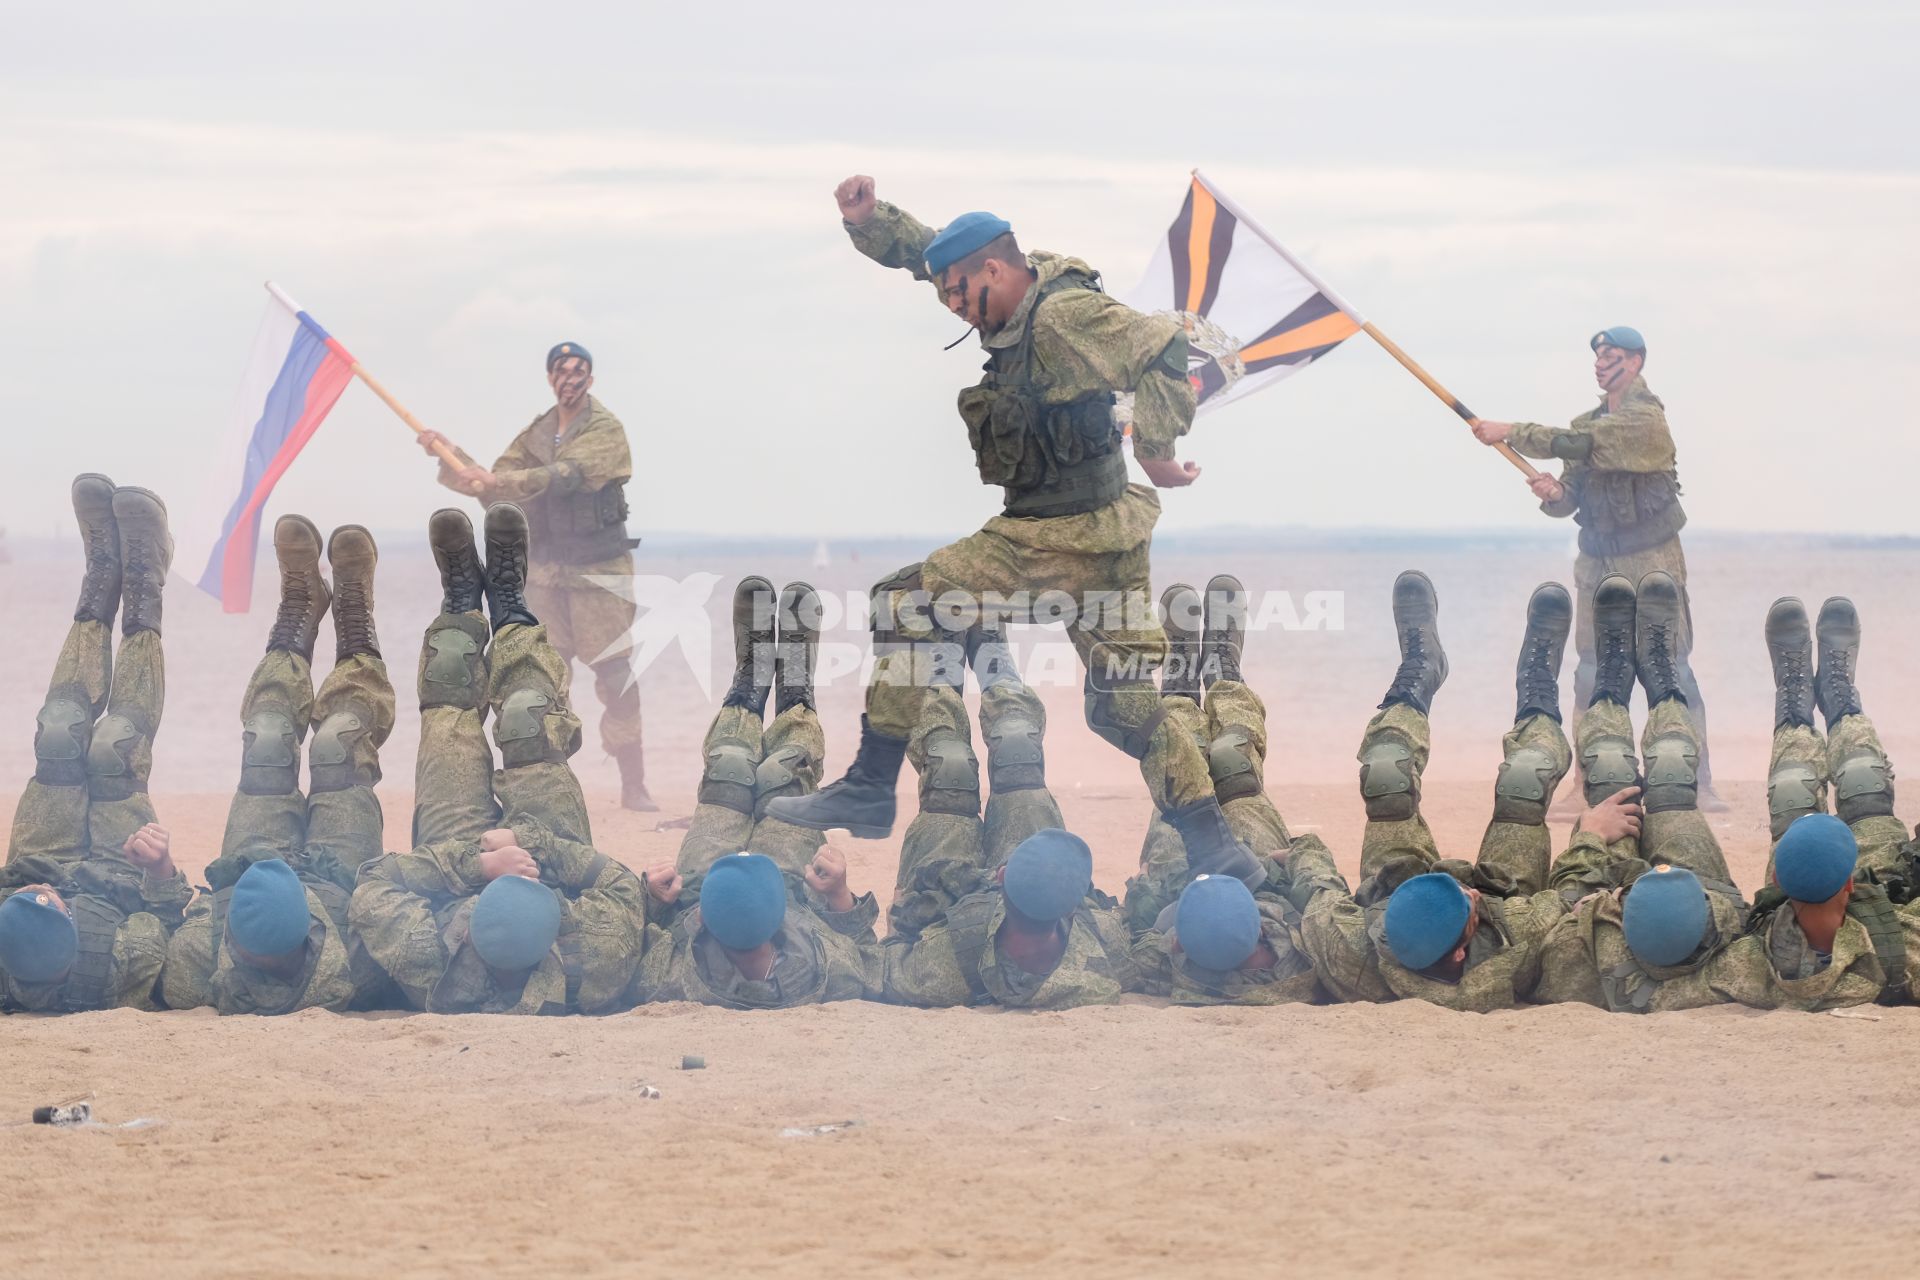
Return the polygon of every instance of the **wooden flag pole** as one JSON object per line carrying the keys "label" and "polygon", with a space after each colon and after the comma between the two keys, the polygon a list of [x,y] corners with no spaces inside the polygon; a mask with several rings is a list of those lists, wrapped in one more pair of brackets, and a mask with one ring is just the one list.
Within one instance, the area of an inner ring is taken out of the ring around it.
{"label": "wooden flag pole", "polygon": [[[1191,172],[1193,178],[1204,184],[1215,200],[1228,209],[1241,223],[1263,240],[1331,302],[1464,421],[1471,427],[1476,418],[1460,401],[1372,323],[1365,318],[1241,208],[1217,189],[1196,167]],[[1506,443],[1492,446],[1530,481],[1542,474]]]}
{"label": "wooden flag pole", "polygon": [[[308,318],[302,308],[272,281],[266,281],[265,287],[275,299],[327,341],[349,364],[350,371],[419,436],[427,434],[429,430],[354,358],[345,348]],[[467,465],[452,448],[442,441],[436,441],[430,448],[450,470],[458,471]]]}

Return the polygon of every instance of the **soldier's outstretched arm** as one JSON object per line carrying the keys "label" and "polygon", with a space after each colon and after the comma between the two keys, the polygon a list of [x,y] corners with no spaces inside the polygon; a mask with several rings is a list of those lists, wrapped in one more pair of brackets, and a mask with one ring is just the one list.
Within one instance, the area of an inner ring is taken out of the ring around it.
{"label": "soldier's outstretched arm", "polygon": [[543,494],[563,496],[577,492],[597,492],[613,483],[623,483],[631,478],[633,469],[629,442],[620,420],[602,410],[566,445],[566,456],[546,464],[530,456],[501,461],[494,469],[494,482],[486,494],[491,501],[517,501]]}
{"label": "soldier's outstretched arm", "polygon": [[845,227],[855,247],[863,254],[881,265],[910,272],[916,280],[932,281],[925,262],[925,249],[937,233],[897,206],[877,199],[874,179],[865,175],[855,175],[846,179],[836,188],[835,197]]}

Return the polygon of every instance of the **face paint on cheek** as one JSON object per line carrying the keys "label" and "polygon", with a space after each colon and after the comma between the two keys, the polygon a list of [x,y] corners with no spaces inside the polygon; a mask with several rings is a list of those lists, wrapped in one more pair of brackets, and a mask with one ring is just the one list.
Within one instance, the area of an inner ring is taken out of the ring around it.
{"label": "face paint on cheek", "polygon": [[983,327],[986,323],[986,307],[988,296],[988,287],[984,284],[979,288],[976,303],[977,313],[973,318],[976,325]]}

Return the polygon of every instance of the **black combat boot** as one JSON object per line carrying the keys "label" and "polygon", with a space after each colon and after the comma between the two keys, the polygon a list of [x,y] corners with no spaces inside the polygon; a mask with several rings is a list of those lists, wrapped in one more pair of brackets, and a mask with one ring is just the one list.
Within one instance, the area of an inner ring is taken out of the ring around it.
{"label": "black combat boot", "polygon": [[81,535],[86,568],[73,620],[99,622],[110,628],[120,605],[122,574],[118,533],[113,511],[114,486],[107,477],[94,473],[82,473],[72,483],[72,503]]}
{"label": "black combat boot", "polygon": [[1411,570],[1400,573],[1393,586],[1392,608],[1402,661],[1379,709],[1403,703],[1425,714],[1430,712],[1431,699],[1447,678],[1448,663],[1437,633],[1437,598],[1430,579],[1423,573]]}
{"label": "black combat boot", "polygon": [[1247,624],[1248,595],[1242,583],[1233,575],[1221,574],[1211,578],[1206,591],[1202,665],[1205,686],[1209,689],[1218,681],[1242,682],[1240,664]]}
{"label": "black combat boot", "polygon": [[502,502],[489,507],[484,523],[486,545],[485,592],[491,624],[495,634],[509,624],[538,625],[524,597],[528,560],[528,521],[522,509],[515,504]]}
{"label": "black combat boot", "polygon": [[123,635],[130,636],[143,631],[161,632],[163,591],[174,548],[168,527],[166,507],[158,496],[143,488],[116,488],[111,502],[119,543],[122,578],[121,594]]}
{"label": "black combat boot", "polygon": [[1198,703],[1202,700],[1201,662],[1203,638],[1203,603],[1197,592],[1188,584],[1176,583],[1164,590],[1160,604],[1162,626],[1168,641],[1168,655],[1161,673],[1161,694],[1166,697],[1181,696]]}
{"label": "black combat boot", "polygon": [[290,514],[281,516],[275,526],[274,545],[281,581],[279,605],[266,650],[287,652],[311,660],[320,622],[329,610],[333,594],[320,570],[321,536],[316,526],[304,516]]}
{"label": "black combat boot", "polygon": [[1781,597],[1771,607],[1765,620],[1765,639],[1771,662],[1776,692],[1776,729],[1797,725],[1811,728],[1814,724],[1813,656],[1810,624],[1804,605],[1797,597]]}
{"label": "black combat boot", "polygon": [[889,836],[895,816],[895,791],[908,740],[876,732],[863,715],[860,745],[846,776],[809,796],[777,797],[767,802],[767,814],[798,826],[818,830],[846,829],[856,838],[879,839]]}
{"label": "black combat boot", "polygon": [[1863,712],[1860,696],[1854,681],[1860,638],[1859,618],[1851,600],[1835,596],[1824,602],[1817,617],[1815,632],[1818,645],[1818,667],[1814,680],[1814,694],[1829,731],[1845,716]]}
{"label": "black combat boot", "polygon": [[736,664],[732,682],[723,699],[723,705],[745,708],[763,716],[770,690],[775,680],[776,628],[776,599],[774,589],[766,578],[749,574],[735,588],[732,610],[732,630]]}
{"label": "black combat boot", "polygon": [[1253,889],[1266,881],[1266,871],[1259,858],[1232,832],[1217,797],[1210,797],[1178,809],[1164,811],[1162,816],[1179,833],[1186,848],[1189,871],[1195,874],[1224,875],[1239,879]]}
{"label": "black combat boot", "polygon": [[336,634],[336,662],[362,655],[377,658],[381,656],[374,624],[374,575],[378,554],[374,539],[364,527],[349,524],[335,530],[328,543],[328,558],[333,577],[334,600],[332,610]]}
{"label": "black combat boot", "polygon": [[1643,576],[1637,586],[1635,607],[1636,663],[1641,684],[1646,691],[1649,709],[1670,698],[1685,704],[1678,673],[1685,661],[1676,648],[1682,622],[1684,607],[1678,583],[1669,574],[1656,569]]}
{"label": "black combat boot", "polygon": [[1609,575],[1596,588],[1593,605],[1596,661],[1594,686],[1589,705],[1610,701],[1624,707],[1629,705],[1636,676],[1636,595],[1634,585],[1623,575]]}
{"label": "black combat boot", "polygon": [[813,678],[817,660],[821,606],[815,587],[805,582],[795,582],[787,585],[781,596],[778,617],[778,639],[775,655],[776,664],[775,709],[777,715],[797,706],[815,709]]}
{"label": "black combat boot", "polygon": [[485,578],[475,544],[472,525],[466,513],[457,509],[446,508],[436,511],[430,520],[429,531],[430,547],[443,584],[442,614],[455,615],[480,611],[483,603]]}
{"label": "black combat boot", "polygon": [[1516,722],[1535,714],[1544,715],[1559,723],[1562,719],[1559,700],[1559,677],[1572,619],[1572,602],[1569,593],[1559,583],[1545,582],[1536,587],[1528,603],[1526,629],[1517,664],[1516,679]]}

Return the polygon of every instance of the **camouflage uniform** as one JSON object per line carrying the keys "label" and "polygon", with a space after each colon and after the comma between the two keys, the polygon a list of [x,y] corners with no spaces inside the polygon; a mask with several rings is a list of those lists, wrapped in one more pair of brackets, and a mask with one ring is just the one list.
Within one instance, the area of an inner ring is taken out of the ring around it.
{"label": "camouflage uniform", "polygon": [[[979,530],[877,585],[898,622],[891,638],[909,643],[882,650],[868,691],[867,716],[872,729],[894,738],[909,737],[920,718],[920,701],[943,659],[933,623],[900,605],[913,592],[935,600],[949,591],[979,601],[993,594],[1064,592],[1080,605],[1093,595],[1119,601],[1122,607],[1083,616],[1068,631],[1087,671],[1086,712],[1091,728],[1138,760],[1157,807],[1167,810],[1201,802],[1214,794],[1204,758],[1185,735],[1162,727],[1163,703],[1150,678],[1166,655],[1166,636],[1149,608],[1151,533],[1161,510],[1150,486],[1126,485],[1122,461],[1110,501],[1066,514],[1001,514]],[[1113,392],[1134,391],[1133,446],[1141,459],[1169,459],[1191,422],[1196,400],[1186,373],[1185,332],[1170,318],[1141,315],[1091,286],[1097,273],[1077,259],[1035,252],[1027,258],[1038,279],[1003,328],[981,340],[991,357],[1019,362],[1033,392],[1048,408],[1092,405]],[[923,257],[934,232],[892,204],[881,201],[869,222],[847,227],[856,248],[874,261],[930,280]],[[994,420],[968,424],[984,482],[1005,486],[1011,507],[1032,477],[1020,473],[1024,458],[1007,457]],[[963,416],[987,387],[962,392]]]}
{"label": "camouflage uniform", "polygon": [[1604,402],[1560,429],[1532,423],[1515,423],[1508,442],[1515,451],[1531,458],[1563,460],[1564,499],[1540,504],[1546,515],[1562,518],[1572,515],[1581,527],[1575,567],[1576,639],[1575,707],[1586,708],[1593,694],[1597,665],[1592,599],[1601,580],[1616,573],[1635,583],[1655,569],[1669,573],[1682,590],[1682,620],[1674,640],[1680,686],[1688,704],[1700,744],[1699,784],[1703,791],[1711,787],[1704,702],[1687,659],[1692,647],[1690,605],[1686,604],[1686,563],[1678,535],[1686,520],[1679,499],[1675,449],[1661,402],[1637,376],[1617,412],[1610,413]]}
{"label": "camouflage uniform", "polygon": [[688,879],[708,868],[715,859],[743,851],[766,854],[790,876],[799,876],[824,841],[823,834],[766,815],[766,802],[778,796],[810,794],[818,787],[824,752],[824,735],[813,707],[799,703],[776,716],[771,725],[764,725],[761,710],[735,705],[723,706],[713,719],[703,744],[704,765],[696,808],[678,854],[678,870]]}
{"label": "camouflage uniform", "polygon": [[[1395,702],[1370,720],[1359,755],[1363,761],[1384,761],[1383,748],[1412,781],[1413,810],[1405,819],[1369,819],[1363,840],[1360,886],[1351,892],[1325,845],[1314,837],[1296,837],[1288,857],[1289,897],[1301,914],[1301,939],[1324,989],[1342,1001],[1374,1001],[1415,998],[1458,1010],[1482,1012],[1516,1006],[1533,988],[1539,972],[1539,943],[1568,909],[1563,892],[1545,886],[1580,881],[1596,851],[1576,843],[1550,868],[1551,836],[1546,826],[1495,819],[1487,826],[1476,864],[1442,859],[1417,804],[1419,779],[1430,753],[1429,717],[1409,705]],[[1478,892],[1478,927],[1468,945],[1464,973],[1455,984],[1400,966],[1384,942],[1386,902],[1401,882],[1428,871],[1444,871]],[[1571,753],[1557,720],[1536,713],[1518,721],[1504,739],[1503,776],[1526,770],[1533,779],[1526,784],[1544,802],[1570,765]],[[1371,786],[1368,772],[1362,772],[1363,795]]]}
{"label": "camouflage uniform", "polygon": [[[1302,918],[1286,895],[1292,881],[1285,866],[1271,858],[1263,858],[1269,879],[1254,894],[1260,917],[1260,935],[1276,957],[1273,966],[1222,972],[1201,968],[1174,946],[1177,900],[1166,905],[1146,929],[1137,933],[1131,956],[1143,975],[1143,990],[1151,995],[1167,996],[1180,1005],[1258,1005],[1315,1001],[1323,997],[1302,933]],[[1127,905],[1130,914],[1137,904],[1130,891]]]}
{"label": "camouflage uniform", "polygon": [[79,953],[69,977],[56,984],[25,984],[0,971],[0,1009],[55,1012],[117,1007],[158,1008],[158,982],[167,958],[168,936],[179,925],[192,893],[183,875],[152,882],[122,852],[130,835],[157,818],[147,789],[153,745],[163,710],[165,675],[160,633],[147,629],[123,638],[116,663],[110,623],[90,620],[72,624],[54,669],[34,740],[37,768],[15,810],[6,866],[0,873],[0,899],[30,884],[47,883],[65,899],[79,932]]}
{"label": "camouflage uniform", "polygon": [[[353,654],[337,664],[315,695],[309,658],[296,652],[272,648],[258,664],[246,688],[241,710],[244,738],[241,783],[231,803],[220,857],[206,868],[206,885],[172,939],[162,988],[172,1009],[211,1005],[223,1013],[278,1014],[315,1006],[335,1010],[376,1007],[394,994],[384,974],[360,951],[351,960],[347,940],[348,906],[359,868],[382,854],[383,814],[373,788],[381,776],[377,753],[395,723],[395,698],[383,660],[370,654]],[[311,921],[305,958],[298,974],[280,976],[239,960],[225,940],[226,913],[233,886],[253,862],[277,858],[289,863],[305,885]],[[299,792],[299,753],[310,726],[313,730],[310,796]]]}
{"label": "camouflage uniform", "polygon": [[[587,580],[597,576],[632,579],[635,567],[625,523],[628,512],[624,489],[633,471],[624,425],[596,399],[589,395],[587,412],[556,439],[560,411],[556,405],[537,417],[508,446],[491,468],[496,482],[485,500],[521,505],[530,522],[530,563],[525,593],[531,611],[546,625],[549,641],[567,664],[577,660],[590,666],[602,706],[601,741],[609,756],[638,760],[642,741],[640,698],[632,677],[628,637],[637,613],[634,602]],[[442,464],[440,482],[458,490],[454,473]]]}
{"label": "camouflage uniform", "polygon": [[785,1008],[839,1000],[880,997],[883,989],[880,955],[873,926],[878,917],[877,901],[871,893],[858,895],[849,911],[835,912],[795,873],[786,873],[789,895],[787,914],[771,941],[775,954],[772,972],[764,981],[745,978],[716,938],[703,927],[698,902],[700,876],[688,882],[675,906],[664,911],[649,898],[648,910],[666,915],[670,925],[647,924],[643,954],[628,997],[629,1002],[685,1000],[734,1009]]}
{"label": "camouflage uniform", "polygon": [[[1913,874],[1906,831],[1892,814],[1851,815],[1849,825],[1859,846],[1854,892],[1829,957],[1816,952],[1775,886],[1770,855],[1766,887],[1758,894],[1748,933],[1715,960],[1714,985],[1726,998],[1757,1008],[1826,1009],[1877,1001],[1895,1002],[1912,998],[1920,979],[1920,903],[1894,901],[1910,892]],[[1843,815],[1856,795],[1871,791],[1876,778],[1891,780],[1891,766],[1869,718],[1857,711],[1830,725],[1825,743],[1811,726],[1788,724],[1775,729],[1769,776],[1769,796],[1775,839],[1802,813],[1825,812],[1830,785]]]}
{"label": "camouflage uniform", "polygon": [[1021,1007],[1060,1008],[1115,1001],[1121,993],[1140,989],[1141,977],[1132,959],[1124,918],[1113,901],[1096,890],[1068,919],[1067,950],[1049,974],[1035,976],[1000,956],[995,942],[1007,908],[994,874],[1019,844],[1036,831],[1064,825],[1057,803],[1045,785],[1043,749],[1045,714],[1039,698],[1016,676],[1007,671],[984,681],[981,703],[991,791],[981,820],[979,769],[966,710],[957,692],[941,685],[928,690],[907,751],[921,775],[921,808],[904,838],[890,934],[881,947],[886,1000],[927,1007],[990,1003]]}
{"label": "camouflage uniform", "polygon": [[[1747,906],[1732,880],[1716,838],[1697,807],[1645,812],[1640,837],[1628,837],[1607,846],[1591,833],[1576,832],[1554,886],[1572,899],[1583,893],[1570,914],[1552,927],[1541,947],[1541,974],[1531,998],[1538,1003],[1581,1002],[1618,1012],[1653,1012],[1723,1003],[1727,998],[1715,987],[1715,961],[1721,949],[1745,932]],[[1700,950],[1681,965],[1655,966],[1642,963],[1628,949],[1623,931],[1623,890],[1653,866],[1665,864],[1693,871],[1707,891],[1710,933]],[[1698,751],[1692,723],[1680,702],[1665,698],[1651,709],[1642,742],[1642,757],[1655,757],[1663,750]],[[1631,724],[1628,709],[1607,698],[1590,708],[1577,728],[1580,758],[1591,761],[1607,742],[1631,744]]]}
{"label": "camouflage uniform", "polygon": [[[488,642],[488,625],[478,613],[438,616],[425,633],[419,670],[422,723],[414,820],[415,847],[410,853],[385,855],[363,866],[350,906],[351,942],[396,982],[411,1006],[432,1012],[601,1013],[622,1008],[641,953],[645,892],[638,877],[593,848],[585,801],[567,760],[580,744],[580,724],[566,704],[567,667],[539,625],[509,624]],[[542,882],[561,891],[563,916],[558,944],[521,982],[500,983],[469,943],[472,908],[486,882],[480,866],[480,835],[504,825],[539,864]],[[503,766],[496,771],[481,721],[490,710]]]}

